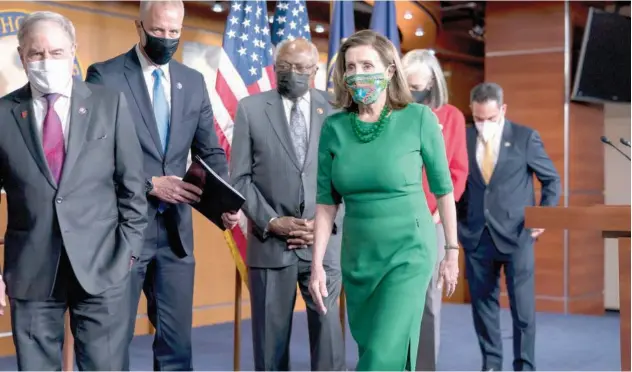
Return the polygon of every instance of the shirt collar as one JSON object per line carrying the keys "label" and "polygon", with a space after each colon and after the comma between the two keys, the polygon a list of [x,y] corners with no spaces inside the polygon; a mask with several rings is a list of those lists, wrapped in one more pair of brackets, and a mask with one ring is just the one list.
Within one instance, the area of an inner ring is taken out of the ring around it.
{"label": "shirt collar", "polygon": [[[310,103],[310,98],[311,98],[310,94],[310,90],[308,89],[306,93],[302,96],[297,98],[297,103],[301,104],[301,101],[304,101],[306,103]],[[290,99],[284,96],[282,96],[282,99],[287,102],[290,103],[294,102]]]}
{"label": "shirt collar", "polygon": [[170,81],[169,64],[161,65],[156,65],[147,58],[142,52],[139,44],[136,44],[135,49],[143,72],[153,73],[154,69],[160,68],[163,73],[163,77],[167,80],[165,81]]}

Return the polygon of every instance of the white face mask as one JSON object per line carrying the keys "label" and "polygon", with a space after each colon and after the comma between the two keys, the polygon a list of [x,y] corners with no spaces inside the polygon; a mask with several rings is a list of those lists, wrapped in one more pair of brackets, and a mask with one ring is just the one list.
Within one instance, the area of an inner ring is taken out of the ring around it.
{"label": "white face mask", "polygon": [[496,135],[501,125],[504,121],[504,115],[502,115],[498,121],[494,121],[488,120],[481,122],[475,122],[475,125],[481,138],[486,142],[488,141]]}
{"label": "white face mask", "polygon": [[70,59],[46,59],[41,61],[27,62],[27,74],[30,84],[39,91],[46,94],[53,93],[63,93],[72,79],[72,64]]}

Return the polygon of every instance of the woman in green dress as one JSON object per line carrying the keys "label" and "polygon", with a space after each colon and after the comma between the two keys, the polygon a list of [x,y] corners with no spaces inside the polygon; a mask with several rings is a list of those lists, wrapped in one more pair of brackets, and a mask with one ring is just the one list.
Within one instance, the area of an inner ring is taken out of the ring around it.
{"label": "woman in green dress", "polygon": [[343,110],[327,118],[320,133],[317,202],[310,291],[321,312],[327,311],[321,299],[327,296],[326,277],[322,262],[338,206],[343,200],[345,204],[341,257],[341,267],[346,294],[350,330],[358,346],[359,360],[356,369],[390,371],[414,370],[425,296],[420,294],[429,284],[437,257],[435,228],[422,187],[422,166],[425,168],[431,192],[437,196],[439,213],[445,229],[446,255],[440,266],[440,285],[445,284],[447,295],[453,294],[458,276],[458,249],[455,206],[452,183],[439,123],[429,107],[414,103],[403,74],[399,56],[391,42],[381,35],[368,29],[356,33],[346,40],[340,48],[334,71],[335,106]]}

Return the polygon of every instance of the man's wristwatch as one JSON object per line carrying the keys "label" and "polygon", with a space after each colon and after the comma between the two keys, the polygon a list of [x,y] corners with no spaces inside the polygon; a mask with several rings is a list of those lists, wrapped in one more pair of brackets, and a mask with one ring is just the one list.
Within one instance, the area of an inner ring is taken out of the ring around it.
{"label": "man's wristwatch", "polygon": [[151,178],[145,180],[145,190],[146,194],[148,194],[153,190],[154,186]]}

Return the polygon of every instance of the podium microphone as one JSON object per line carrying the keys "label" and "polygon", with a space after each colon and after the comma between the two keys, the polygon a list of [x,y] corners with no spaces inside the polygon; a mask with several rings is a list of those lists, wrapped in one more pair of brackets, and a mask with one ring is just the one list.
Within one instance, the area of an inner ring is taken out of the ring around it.
{"label": "podium microphone", "polygon": [[631,145],[630,141],[623,138],[620,138],[620,143],[629,148],[631,147]]}
{"label": "podium microphone", "polygon": [[610,146],[613,148],[629,160],[631,160],[631,158],[617,147],[605,136],[601,136],[601,142]]}

